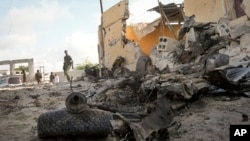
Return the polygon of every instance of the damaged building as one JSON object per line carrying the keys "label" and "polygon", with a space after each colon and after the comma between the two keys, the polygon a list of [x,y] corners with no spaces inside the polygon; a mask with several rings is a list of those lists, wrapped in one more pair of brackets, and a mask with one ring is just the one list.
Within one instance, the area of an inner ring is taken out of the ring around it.
{"label": "damaged building", "polygon": [[[248,0],[204,0],[200,1],[188,0],[184,0],[183,4],[170,3],[165,5],[159,2],[159,6],[153,7],[148,11],[155,11],[161,14],[160,18],[150,23],[140,23],[127,25],[126,21],[129,17],[128,0],[123,0],[118,3],[103,13],[102,18],[102,22],[99,28],[99,42],[98,47],[100,64],[100,68],[105,68],[109,73],[101,69],[101,78],[108,74],[109,78],[100,84],[98,80],[95,80],[96,84],[88,90],[87,98],[91,102],[111,102],[106,105],[94,105],[107,110],[118,112],[122,111],[115,108],[117,103],[124,104],[128,107],[136,103],[138,107],[141,103],[148,111],[136,111],[136,113],[142,112],[148,118],[141,118],[136,124],[123,115],[118,115],[133,132],[132,138],[138,141],[145,140],[155,140],[157,135],[159,138],[166,139],[167,129],[171,123],[161,123],[160,118],[172,121],[173,119],[172,111],[175,111],[189,102],[195,101],[204,95],[220,93],[250,97],[249,65],[250,59],[249,52],[250,42],[249,44],[250,31],[249,10],[250,6]],[[151,102],[155,104],[151,107],[145,103]],[[87,75],[91,73],[91,69],[87,69]],[[162,116],[164,110],[169,114]],[[163,105],[167,103],[171,105],[169,110],[169,105]],[[161,105],[156,105],[158,101]],[[96,71],[95,76],[99,75]],[[160,108],[157,106],[164,106]]]}
{"label": "damaged building", "polygon": [[[121,65],[131,71],[135,71],[142,70],[138,67],[144,68],[148,66],[141,66],[143,61],[149,60],[145,65],[151,65],[152,68],[161,73],[178,71],[178,73],[187,74],[198,72],[200,76],[213,70],[221,66],[235,64],[248,55],[249,21],[249,5],[247,1],[239,0],[214,0],[216,1],[204,0],[199,2],[192,0],[185,0],[183,4],[170,3],[165,5],[159,2],[159,5],[148,10],[157,12],[162,16],[151,23],[138,23],[127,25],[126,21],[129,17],[128,0],[123,0],[118,3],[103,13],[102,18],[102,23],[99,28],[99,42],[98,46],[99,54],[100,66],[105,67],[114,72],[117,66]],[[199,9],[194,7],[200,7]]]}
{"label": "damaged building", "polygon": [[[118,3],[103,13],[102,18],[102,23],[99,29],[99,42],[98,46],[99,52],[99,59],[102,65],[110,69],[112,68],[112,65],[118,56],[122,56],[126,59],[125,66],[131,70],[135,70],[136,65],[136,61],[140,56],[145,55],[149,55],[152,49],[158,42],[160,36],[165,35],[172,38],[176,38],[176,32],[181,27],[180,23],[183,22],[183,18],[182,14],[179,9],[183,7],[178,7],[174,4],[168,5],[167,8],[170,7],[170,14],[164,16],[168,16],[168,20],[172,20],[170,21],[178,23],[175,25],[166,26],[163,22],[167,22],[160,19],[158,19],[151,23],[140,23],[131,25],[127,25],[126,21],[129,17],[128,0],[125,0]],[[149,10],[158,10],[157,8],[153,8]],[[161,6],[164,8],[166,6]]]}
{"label": "damaged building", "polygon": [[[217,26],[217,30],[221,37],[226,27],[233,30],[233,26],[248,20],[248,18],[244,11],[248,12],[247,1],[240,2],[232,0],[219,0],[211,1],[207,0],[199,1],[185,0],[183,4],[175,4],[173,3],[165,5],[161,4],[158,6],[148,10],[149,11],[155,11],[161,14],[161,17],[150,23],[137,23],[127,26],[126,21],[129,17],[128,0],[123,0],[118,3],[103,13],[102,18],[102,23],[99,28],[99,44],[98,44],[100,64],[110,69],[112,68],[113,62],[115,62],[116,58],[120,56],[125,58],[124,66],[132,71],[136,70],[136,62],[140,56],[151,56],[156,66],[160,67],[162,71],[162,61],[166,58],[166,55],[161,54],[154,58],[155,50],[162,52],[170,52],[178,46],[184,41],[194,41],[193,28],[190,28],[190,32],[180,41],[178,41],[178,34],[182,26],[190,26],[184,28],[187,29],[193,26],[194,23],[188,23],[191,25],[185,25],[184,22],[185,17],[189,17],[195,14],[195,18],[191,22],[208,24],[213,22],[222,26],[226,24],[224,28]],[[232,31],[230,36],[236,37],[239,35],[231,35],[234,34],[240,34]],[[160,56],[165,56],[162,58],[156,58]],[[202,7],[198,9],[194,7]],[[231,21],[229,24],[225,23]],[[187,49],[187,42],[185,46]]]}

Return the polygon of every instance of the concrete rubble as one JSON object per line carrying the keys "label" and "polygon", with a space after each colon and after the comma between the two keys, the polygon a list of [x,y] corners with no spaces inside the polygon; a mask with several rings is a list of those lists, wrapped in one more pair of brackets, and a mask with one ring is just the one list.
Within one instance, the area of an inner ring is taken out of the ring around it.
{"label": "concrete rubble", "polygon": [[[101,77],[99,77],[99,68],[95,66],[91,68],[86,67],[84,80],[93,80],[95,81],[85,94],[88,99],[89,107],[97,108],[115,113],[116,118],[112,122],[114,130],[114,136],[119,140],[129,140],[133,139],[137,141],[146,140],[154,140],[169,139],[168,132],[168,128],[171,124],[173,120],[173,112],[184,106],[189,102],[195,101],[204,95],[223,92],[229,95],[246,96],[250,96],[249,65],[250,59],[247,55],[249,51],[249,40],[250,32],[247,30],[238,30],[246,27],[250,20],[241,20],[232,21],[223,23],[197,23],[193,21],[191,25],[184,27],[186,31],[181,33],[180,41],[166,38],[160,38],[159,43],[152,52],[151,56],[141,56],[138,60],[136,67],[136,71],[131,71],[124,66],[125,59],[121,56],[117,57],[110,70],[104,67],[102,73]],[[121,104],[125,104],[125,107],[116,107]],[[143,109],[135,109],[135,102],[137,106]],[[161,43],[165,40],[171,43]],[[164,44],[169,49],[163,49]],[[234,23],[242,23],[237,25]],[[186,38],[182,39],[186,34]],[[237,27],[232,29],[236,25]]]}
{"label": "concrete rubble", "polygon": [[[195,100],[204,95],[221,92],[222,89],[224,93],[242,96],[250,96],[249,65],[249,56],[248,56],[250,44],[249,40],[250,36],[250,22],[246,16],[241,17],[232,21],[224,18],[217,23],[195,23],[195,16],[186,17],[188,23],[184,23],[180,30],[178,40],[171,39],[163,37],[159,37],[159,42],[152,51],[149,57],[141,56],[142,58],[138,59],[136,71],[135,72],[127,70],[127,73],[120,73],[119,77],[114,77],[115,70],[122,67],[122,63],[110,71],[113,73],[112,79],[104,80],[100,78],[103,82],[98,81],[102,87],[95,86],[88,94],[90,102],[97,101],[102,102],[109,101],[118,102],[129,104],[133,98],[133,102],[140,102],[156,101],[163,97],[172,101],[168,103],[176,101],[181,101],[181,105],[185,105],[185,102]],[[153,129],[147,126],[144,126],[139,123],[129,122],[125,117],[121,116],[121,118],[133,132],[133,138],[140,140],[153,139],[152,135],[153,131],[155,132],[168,127],[158,127],[145,134],[146,130]],[[177,107],[173,103],[172,107]]]}

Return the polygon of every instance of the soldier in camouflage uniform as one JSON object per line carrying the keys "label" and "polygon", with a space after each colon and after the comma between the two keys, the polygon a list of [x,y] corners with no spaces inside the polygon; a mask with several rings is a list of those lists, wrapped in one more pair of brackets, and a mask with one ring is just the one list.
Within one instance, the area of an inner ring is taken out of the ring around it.
{"label": "soldier in camouflage uniform", "polygon": [[38,84],[40,84],[41,83],[42,75],[38,69],[37,72],[35,74],[35,78]]}
{"label": "soldier in camouflage uniform", "polygon": [[70,81],[70,79],[69,74],[68,74],[71,67],[72,67],[73,70],[73,61],[70,55],[69,56],[67,50],[63,51],[65,52],[64,63],[63,65],[64,75],[66,75],[68,81]]}

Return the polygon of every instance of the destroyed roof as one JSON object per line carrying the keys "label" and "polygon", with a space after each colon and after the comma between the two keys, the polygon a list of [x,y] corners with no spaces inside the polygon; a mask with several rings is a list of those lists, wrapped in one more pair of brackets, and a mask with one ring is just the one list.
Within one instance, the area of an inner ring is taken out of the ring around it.
{"label": "destroyed roof", "polygon": [[184,21],[183,14],[183,4],[178,4],[172,3],[165,5],[164,5],[160,3],[160,7],[158,6],[157,6],[153,8],[148,10],[149,11],[155,11],[161,14],[160,9],[161,7],[162,9],[170,22],[182,22]]}

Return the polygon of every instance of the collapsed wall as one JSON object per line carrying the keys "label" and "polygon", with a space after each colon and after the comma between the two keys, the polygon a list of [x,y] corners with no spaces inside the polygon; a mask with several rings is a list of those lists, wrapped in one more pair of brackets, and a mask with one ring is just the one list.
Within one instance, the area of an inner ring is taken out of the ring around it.
{"label": "collapsed wall", "polygon": [[[240,5],[245,14],[237,18],[236,16],[237,10],[231,9],[227,7],[226,13],[220,17],[220,14],[214,14],[218,9],[212,5],[217,1],[203,1],[203,6],[210,10],[214,8],[215,11],[206,12],[195,12],[188,4],[193,0],[185,0],[185,12],[188,14],[196,14],[186,18],[185,22],[179,32],[179,37],[182,40],[178,41],[173,39],[167,38],[165,42],[159,41],[158,43],[152,51],[150,55],[152,59],[153,64],[161,71],[167,68],[173,70],[179,66],[186,64],[190,64],[201,63],[205,63],[208,70],[208,65],[213,64],[213,68],[217,67],[214,62],[216,59],[212,55],[219,54],[223,54],[229,57],[228,63],[231,65],[235,64],[242,60],[245,57],[249,55],[250,47],[250,27],[249,14],[250,5],[246,5],[247,1],[243,1]],[[235,1],[230,1],[226,1],[226,5],[233,5]],[[213,14],[213,20],[209,18],[203,19],[200,18],[209,17],[208,14]],[[197,2],[192,5],[198,5],[202,2]],[[210,53],[209,50],[214,50],[214,53]],[[165,47],[164,49],[160,48],[163,44]],[[236,14],[234,16],[233,17],[232,13]],[[222,10],[220,7],[219,10]]]}
{"label": "collapsed wall", "polygon": [[135,68],[135,61],[133,60],[137,60],[138,56],[139,56],[137,48],[138,48],[137,44],[128,41],[125,36],[126,32],[126,20],[129,16],[128,5],[128,0],[123,0],[113,6],[103,13],[102,18],[102,23],[99,29],[99,58],[102,66],[104,66],[110,69],[112,68],[113,63],[117,57],[121,56],[125,58],[126,58],[126,67],[132,70],[136,69]]}

